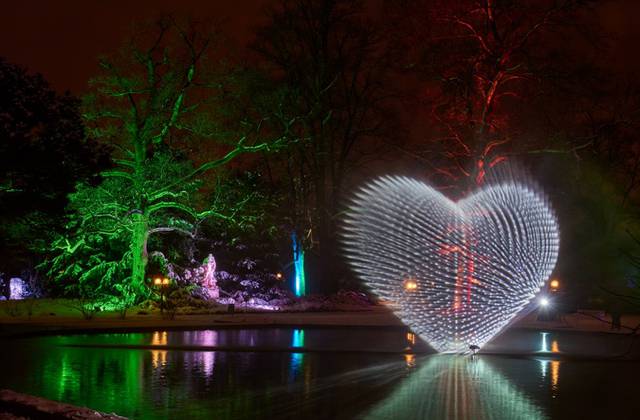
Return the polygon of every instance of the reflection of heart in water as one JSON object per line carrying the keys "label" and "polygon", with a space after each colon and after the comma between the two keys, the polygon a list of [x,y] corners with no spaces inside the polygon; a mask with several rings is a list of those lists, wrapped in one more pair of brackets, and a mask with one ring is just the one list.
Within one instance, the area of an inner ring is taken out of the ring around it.
{"label": "reflection of heart in water", "polygon": [[[417,367],[411,367],[412,371],[393,391],[390,395],[370,408],[364,417],[371,420],[380,419],[404,418],[427,419],[518,419],[535,420],[548,418],[543,409],[530,397],[492,366],[491,359],[472,357],[461,357],[445,355],[437,355],[418,360]],[[525,362],[527,367],[534,364]]]}
{"label": "reflection of heart in water", "polygon": [[348,212],[344,239],[350,264],[366,284],[380,298],[390,302],[397,316],[439,352],[465,352],[473,345],[481,347],[509,323],[518,312],[532,300],[551,274],[557,259],[559,244],[559,235],[557,221],[544,195],[532,187],[517,181],[489,184],[465,199],[454,202],[422,182],[404,177],[382,177],[366,186],[357,194]]}

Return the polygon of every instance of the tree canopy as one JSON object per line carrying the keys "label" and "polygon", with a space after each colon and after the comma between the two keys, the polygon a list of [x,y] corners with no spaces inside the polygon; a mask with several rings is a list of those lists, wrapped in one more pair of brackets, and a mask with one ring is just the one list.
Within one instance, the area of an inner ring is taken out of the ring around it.
{"label": "tree canopy", "polygon": [[208,61],[208,52],[214,39],[203,29],[192,24],[180,22],[171,17],[163,17],[137,33],[119,54],[101,60],[102,74],[92,81],[93,91],[87,98],[83,115],[91,133],[114,147],[114,167],[101,173],[103,182],[98,185],[80,185],[71,198],[71,217],[68,234],[61,236],[52,244],[55,255],[49,268],[49,274],[72,285],[89,284],[111,294],[115,286],[128,297],[142,298],[149,292],[146,283],[150,238],[154,235],[172,232],[191,236],[198,225],[207,217],[216,217],[230,224],[236,223],[234,205],[223,205],[203,198],[201,188],[203,175],[226,164],[241,154],[269,150],[278,146],[288,134],[288,122],[275,133],[262,133],[262,120],[230,123],[224,119],[225,78],[215,75],[216,66]]}
{"label": "tree canopy", "polygon": [[67,195],[73,191],[77,182],[95,183],[97,172],[109,166],[109,148],[98,143],[86,136],[79,109],[80,101],[68,94],[58,95],[39,74],[32,74],[0,57],[0,271],[19,276],[20,271],[37,263],[37,251],[42,252],[54,232],[60,231],[64,224],[62,218],[67,201]]}

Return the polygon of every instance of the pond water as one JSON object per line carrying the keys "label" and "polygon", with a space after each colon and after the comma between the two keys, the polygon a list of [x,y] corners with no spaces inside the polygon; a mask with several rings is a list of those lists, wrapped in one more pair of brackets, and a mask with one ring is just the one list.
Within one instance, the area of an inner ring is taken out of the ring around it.
{"label": "pond water", "polygon": [[[132,418],[283,419],[524,419],[631,419],[640,417],[635,400],[640,372],[640,363],[623,358],[639,358],[638,349],[628,336],[510,329],[485,348],[487,354],[472,356],[435,355],[412,334],[400,329],[269,328],[265,329],[235,329],[68,335],[6,339],[0,343],[0,387],[115,413]],[[413,348],[419,354],[403,354],[405,348]]]}

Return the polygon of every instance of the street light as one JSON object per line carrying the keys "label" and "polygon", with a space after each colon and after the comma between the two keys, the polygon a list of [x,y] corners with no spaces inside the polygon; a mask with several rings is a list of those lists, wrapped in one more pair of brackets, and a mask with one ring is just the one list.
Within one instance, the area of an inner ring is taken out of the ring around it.
{"label": "street light", "polygon": [[550,302],[548,298],[544,297],[542,297],[539,302],[539,303],[541,307],[545,307],[549,306]]}
{"label": "street light", "polygon": [[550,288],[552,292],[556,292],[559,289],[560,285],[560,284],[559,280],[555,279],[553,279],[549,284]]}
{"label": "street light", "polygon": [[161,306],[160,304],[161,313],[163,313],[166,290],[170,284],[170,279],[166,277],[162,278],[161,277],[157,277],[153,279],[154,286],[155,286],[160,290],[161,300]]}

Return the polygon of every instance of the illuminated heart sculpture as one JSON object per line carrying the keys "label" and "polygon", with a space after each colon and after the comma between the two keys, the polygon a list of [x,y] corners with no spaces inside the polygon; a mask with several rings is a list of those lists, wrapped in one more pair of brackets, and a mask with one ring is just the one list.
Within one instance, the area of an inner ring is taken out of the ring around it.
{"label": "illuminated heart sculpture", "polygon": [[345,245],[350,263],[361,278],[374,293],[391,304],[397,316],[439,352],[467,352],[472,345],[481,347],[499,332],[534,298],[551,274],[556,262],[559,248],[559,234],[557,221],[544,195],[523,183],[512,181],[487,185],[474,194],[456,203],[422,182],[404,177],[385,177],[376,180],[357,193],[346,219]]}

